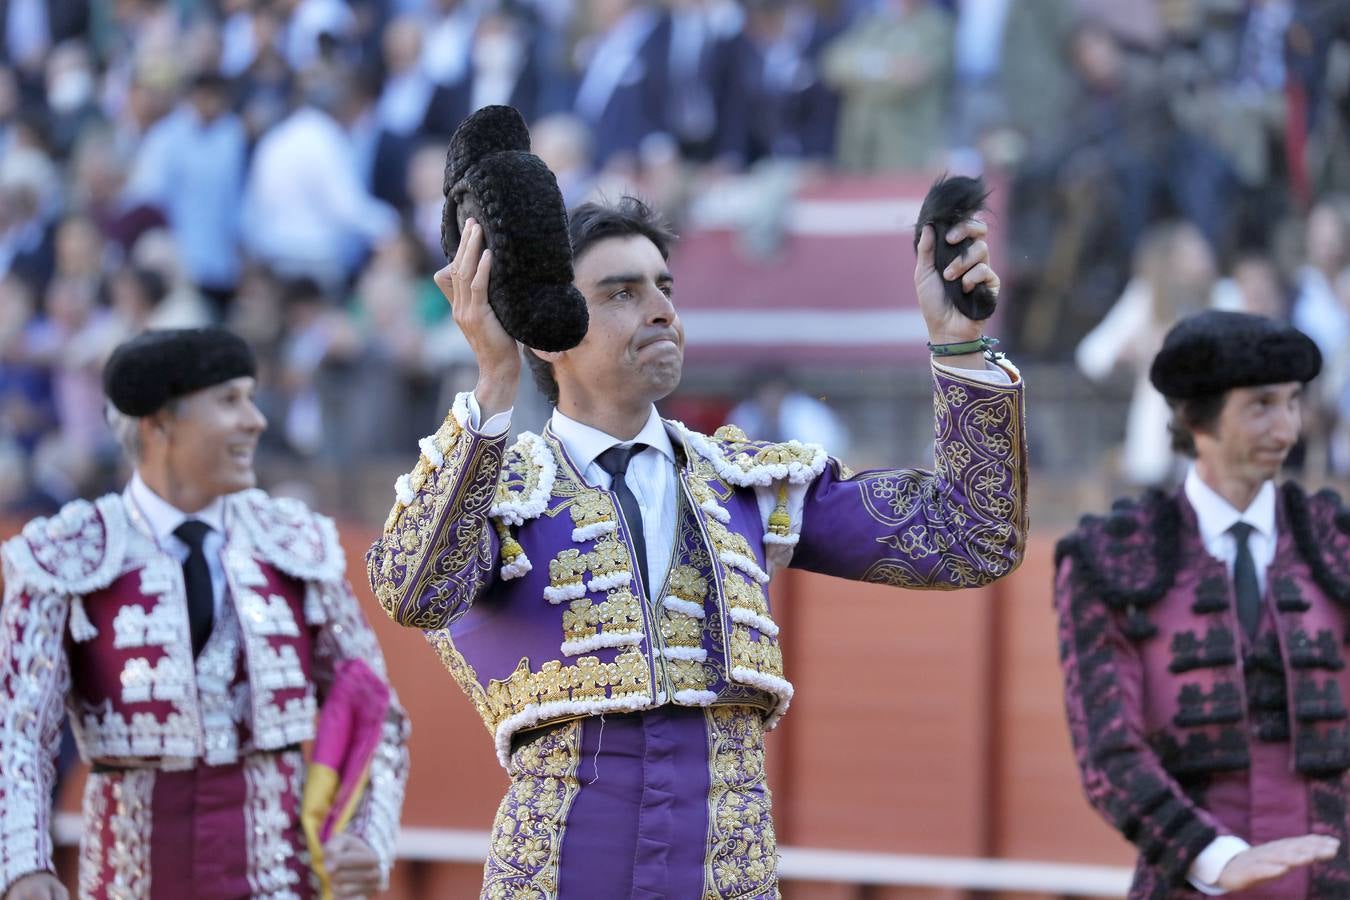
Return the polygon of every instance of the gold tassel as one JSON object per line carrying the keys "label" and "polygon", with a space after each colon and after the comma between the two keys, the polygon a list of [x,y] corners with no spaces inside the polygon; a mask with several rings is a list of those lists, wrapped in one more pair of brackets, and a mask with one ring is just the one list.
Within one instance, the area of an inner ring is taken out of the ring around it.
{"label": "gold tassel", "polygon": [[523,549],[511,534],[508,526],[503,520],[494,518],[493,522],[501,542],[501,557],[504,564],[509,565],[523,555]]}
{"label": "gold tassel", "polygon": [[768,529],[770,533],[780,537],[786,537],[790,534],[791,518],[787,508],[787,483],[783,482],[780,486],[775,507],[769,516]]}

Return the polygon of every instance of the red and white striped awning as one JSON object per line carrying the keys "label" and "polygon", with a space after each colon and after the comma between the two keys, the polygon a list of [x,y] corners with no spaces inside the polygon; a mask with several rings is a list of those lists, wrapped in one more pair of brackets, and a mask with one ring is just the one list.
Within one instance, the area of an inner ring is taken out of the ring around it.
{"label": "red and white striped awning", "polygon": [[[767,362],[826,364],[892,363],[922,357],[927,334],[913,289],[913,224],[932,179],[920,176],[865,178],[832,176],[804,186],[786,208],[780,244],[770,258],[757,258],[744,249],[740,236],[727,227],[687,227],[670,260],[677,287],[677,305],[686,330],[686,354],[691,360],[747,363]],[[997,270],[1003,244],[999,230],[1002,191],[996,189],[991,197],[989,248]]]}

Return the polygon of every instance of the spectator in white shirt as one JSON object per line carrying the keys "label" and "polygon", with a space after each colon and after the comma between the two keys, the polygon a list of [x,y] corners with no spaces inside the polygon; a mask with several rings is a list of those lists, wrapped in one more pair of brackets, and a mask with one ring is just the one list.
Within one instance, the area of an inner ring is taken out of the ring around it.
{"label": "spectator in white shirt", "polygon": [[365,186],[346,127],[362,113],[344,84],[330,82],[309,87],[305,104],[265,135],[257,145],[244,196],[244,241],[249,250],[276,271],[287,276],[309,276],[328,286],[345,281],[369,247],[395,232],[399,222],[396,210],[372,196]]}

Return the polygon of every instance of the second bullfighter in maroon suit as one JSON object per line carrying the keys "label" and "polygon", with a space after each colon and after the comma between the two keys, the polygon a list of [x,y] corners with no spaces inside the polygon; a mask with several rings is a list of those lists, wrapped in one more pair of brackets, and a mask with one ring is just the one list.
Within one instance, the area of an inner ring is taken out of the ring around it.
{"label": "second bullfighter in maroon suit", "polygon": [[1181,491],[1118,504],[1107,517],[1089,517],[1058,546],[1056,592],[1069,721],[1088,799],[1140,852],[1131,898],[1196,898],[1209,893],[1249,899],[1350,897],[1350,813],[1345,773],[1350,767],[1350,680],[1346,644],[1350,629],[1350,514],[1331,493],[1309,496],[1292,482],[1277,489],[1272,480],[1299,433],[1301,388],[1321,367],[1315,345],[1299,332],[1253,315],[1210,312],[1185,320],[1170,333],[1153,368],[1152,380],[1173,404],[1178,447],[1197,457]]}

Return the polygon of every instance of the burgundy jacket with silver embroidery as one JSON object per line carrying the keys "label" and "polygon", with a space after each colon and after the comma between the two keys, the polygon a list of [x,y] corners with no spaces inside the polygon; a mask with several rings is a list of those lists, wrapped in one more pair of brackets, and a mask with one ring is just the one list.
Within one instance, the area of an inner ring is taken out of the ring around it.
{"label": "burgundy jacket with silver embroidery", "polygon": [[[277,751],[313,738],[315,715],[338,660],[361,657],[383,675],[383,662],[376,642],[345,579],[345,561],[333,523],[292,500],[275,500],[256,490],[225,497],[225,542],[221,559],[229,590],[208,643],[193,660],[181,563],[136,524],[123,495],[71,502],[52,518],[35,520],[3,547],[5,597],[0,622],[0,696],[6,719],[0,733],[0,894],[21,874],[51,867],[50,796],[63,705],[86,761],[118,766],[178,769],[234,762],[252,751]],[[390,864],[406,772],[406,719],[395,700],[373,767],[371,785],[353,827]]]}

